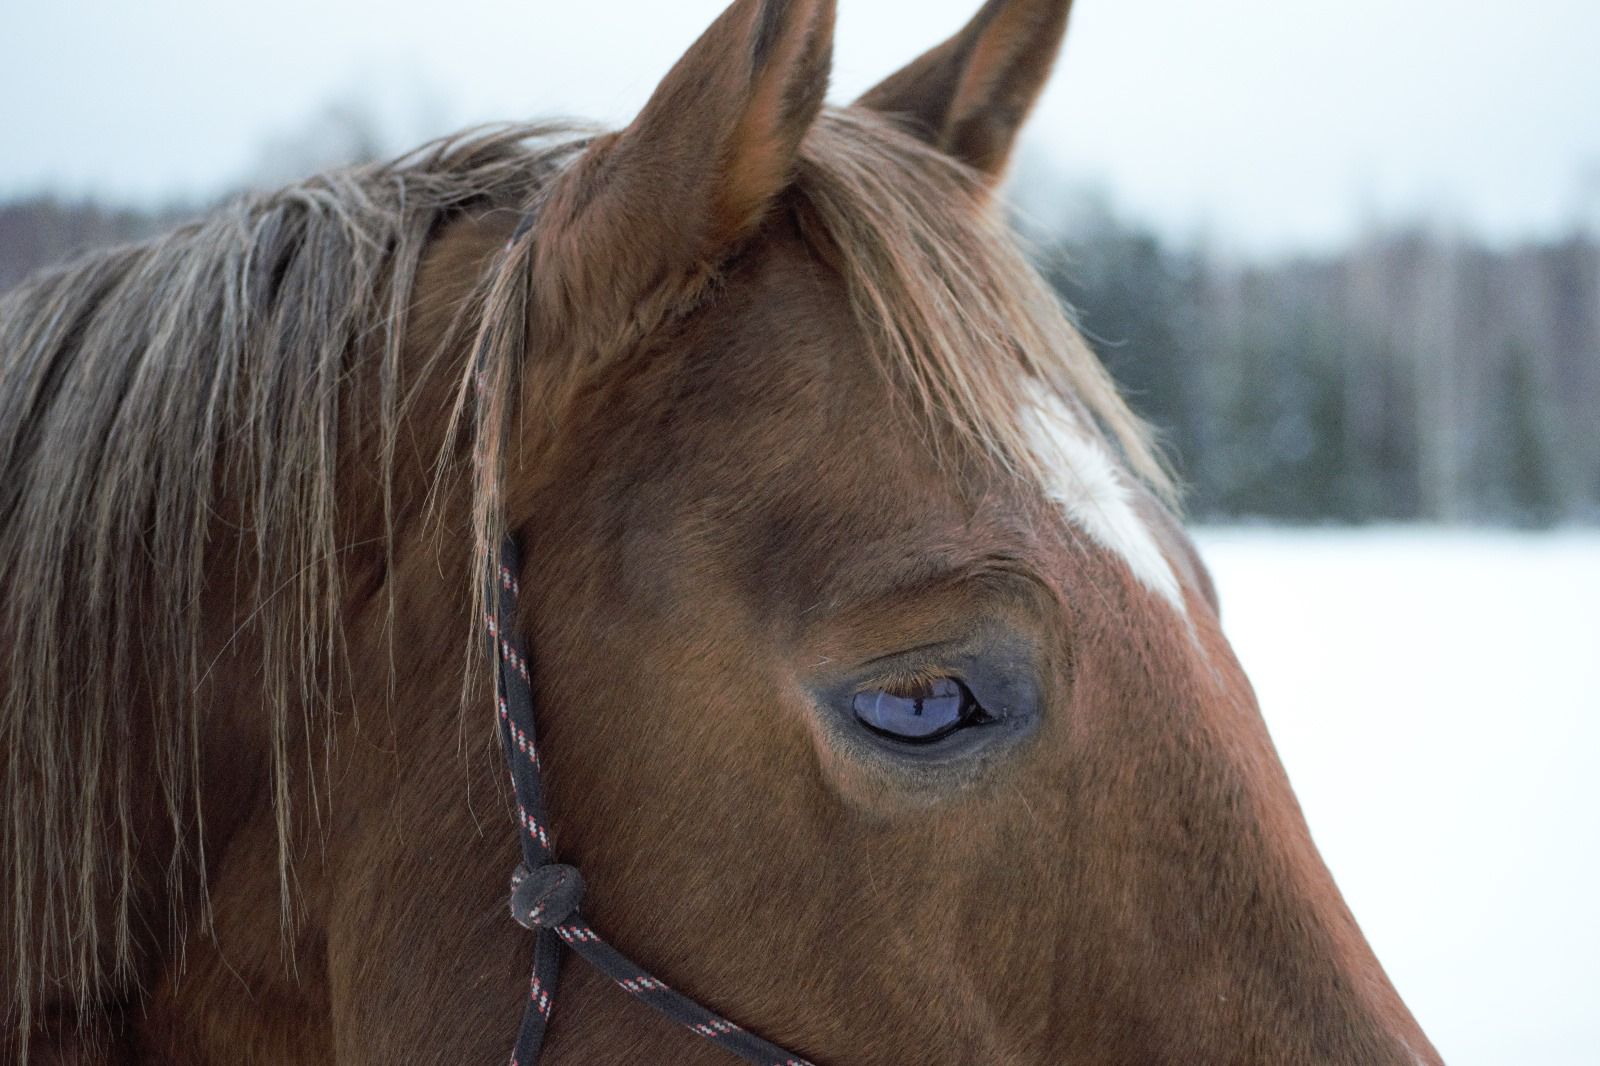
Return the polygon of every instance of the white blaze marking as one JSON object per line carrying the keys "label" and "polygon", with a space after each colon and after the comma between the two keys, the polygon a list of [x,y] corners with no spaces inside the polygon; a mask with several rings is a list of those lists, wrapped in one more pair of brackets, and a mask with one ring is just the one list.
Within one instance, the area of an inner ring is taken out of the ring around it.
{"label": "white blaze marking", "polygon": [[1104,444],[1084,429],[1062,400],[1040,387],[1036,387],[1031,408],[1024,415],[1032,448],[1047,473],[1046,493],[1064,511],[1068,519],[1101,546],[1119,555],[1141,583],[1160,595],[1186,618],[1186,609],[1177,577],[1134,505],[1134,493]]}

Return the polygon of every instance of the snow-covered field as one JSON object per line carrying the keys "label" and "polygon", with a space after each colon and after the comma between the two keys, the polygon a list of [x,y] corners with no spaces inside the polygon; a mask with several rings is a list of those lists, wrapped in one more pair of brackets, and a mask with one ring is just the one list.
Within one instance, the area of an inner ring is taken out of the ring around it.
{"label": "snow-covered field", "polygon": [[1224,623],[1248,673],[1321,851],[1394,982],[1450,1066],[1595,1066],[1600,1063],[1600,532],[1522,534],[1384,530],[1354,532],[1209,528],[1196,537],[1220,588]]}

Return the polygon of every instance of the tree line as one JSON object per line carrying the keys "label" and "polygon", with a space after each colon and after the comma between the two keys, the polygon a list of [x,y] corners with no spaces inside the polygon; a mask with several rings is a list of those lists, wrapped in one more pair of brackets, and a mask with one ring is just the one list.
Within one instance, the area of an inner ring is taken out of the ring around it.
{"label": "tree line", "polygon": [[1176,248],[1153,232],[1100,209],[1088,212],[1065,231],[1035,237],[1038,261],[1136,407],[1161,431],[1185,484],[1192,516],[1216,520],[1258,517],[1297,522],[1411,521],[1527,525],[1600,520],[1600,242],[1585,233],[1502,248],[1414,227],[1371,232],[1340,252],[1241,266],[1198,250]]}

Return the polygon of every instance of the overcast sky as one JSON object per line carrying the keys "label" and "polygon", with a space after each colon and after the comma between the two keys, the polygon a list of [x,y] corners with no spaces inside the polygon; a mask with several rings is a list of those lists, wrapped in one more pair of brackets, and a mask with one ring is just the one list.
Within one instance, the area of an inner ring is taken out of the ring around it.
{"label": "overcast sky", "polygon": [[[1201,235],[1243,249],[1280,250],[1335,242],[1365,223],[1417,214],[1502,238],[1558,231],[1600,213],[1600,2],[1585,0],[1078,0],[1065,58],[1032,126],[1029,154],[1073,177],[1102,184],[1125,211],[1180,236]],[[723,6],[721,0],[451,0],[388,0],[383,5],[327,0],[232,4],[195,0],[54,0],[50,4],[10,0],[0,25],[0,197],[47,189],[149,201],[207,195],[237,183],[260,167],[263,145],[292,134],[332,100],[363,100],[381,112],[396,139],[408,140],[475,122],[563,113],[621,122],[631,116],[666,69]],[[964,22],[980,0],[842,0],[834,99],[845,101]]]}

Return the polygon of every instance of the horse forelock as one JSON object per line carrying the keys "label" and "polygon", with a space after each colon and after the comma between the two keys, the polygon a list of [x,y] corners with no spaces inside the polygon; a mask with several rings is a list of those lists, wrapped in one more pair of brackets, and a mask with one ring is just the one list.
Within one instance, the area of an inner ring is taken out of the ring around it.
{"label": "horse forelock", "polygon": [[860,321],[873,337],[869,350],[884,362],[885,375],[908,401],[1002,465],[1033,480],[1073,526],[1122,559],[1136,578],[1182,614],[1185,606],[1177,577],[1137,504],[1142,493],[1154,504],[1175,507],[1176,488],[1145,424],[1132,412],[1054,294],[1026,258],[982,181],[946,155],[900,133],[872,111],[849,110],[825,114],[804,145],[799,187],[842,266]]}
{"label": "horse forelock", "polygon": [[1176,489],[1148,427],[1134,414],[1048,284],[1028,262],[1017,237],[980,177],[938,150],[902,133],[882,116],[859,108],[825,112],[804,143],[797,185],[839,257],[861,322],[875,337],[871,349],[927,413],[949,423],[1000,461],[1051,483],[1055,458],[1040,455],[1026,416],[1043,394],[1055,397],[1081,425],[1081,432],[1112,449],[1134,478],[1166,503],[1175,503]]}

